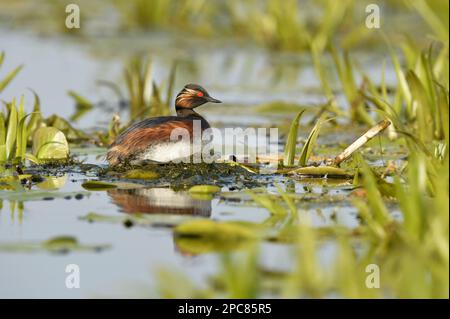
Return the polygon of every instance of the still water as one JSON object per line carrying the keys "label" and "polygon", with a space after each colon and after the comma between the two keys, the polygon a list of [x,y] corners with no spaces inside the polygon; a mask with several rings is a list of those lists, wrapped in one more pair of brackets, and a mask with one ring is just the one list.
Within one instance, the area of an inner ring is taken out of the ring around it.
{"label": "still water", "polygon": [[[72,252],[65,254],[53,254],[46,251],[26,252],[12,252],[0,251],[0,298],[25,298],[136,297],[157,297],[155,270],[161,269],[181,271],[201,286],[218,268],[218,259],[215,253],[194,255],[177,246],[171,230],[167,225],[126,227],[120,223],[88,222],[79,218],[91,212],[111,216],[121,216],[138,211],[147,214],[202,217],[217,220],[242,220],[260,222],[269,216],[267,211],[243,200],[232,201],[217,196],[210,200],[193,199],[188,193],[160,186],[92,192],[86,192],[80,185],[94,176],[69,169],[60,178],[58,191],[71,194],[70,198],[55,197],[44,200],[27,200],[23,202],[23,212],[12,208],[4,190],[0,190],[3,206],[0,212],[0,243],[37,243],[56,236],[67,235],[76,237],[81,244],[109,244],[110,248],[97,252]],[[277,123],[281,118],[252,113],[251,107],[260,103],[277,100],[302,102],[306,105],[324,103],[323,94],[313,89],[319,85],[307,60],[300,56],[294,59],[273,56],[259,49],[230,47],[225,49],[210,47],[200,51],[197,46],[180,49],[174,45],[176,39],[159,44],[160,36],[148,37],[148,45],[142,46],[142,39],[135,39],[140,45],[153,56],[155,79],[165,80],[174,58],[181,61],[175,88],[190,82],[203,83],[211,94],[226,102],[218,109],[203,108],[199,111],[214,125],[221,127],[243,125],[255,126]],[[32,103],[32,95],[26,88],[32,88],[41,98],[42,110],[45,116],[55,113],[67,119],[74,111],[73,102],[67,94],[67,90],[74,90],[93,101],[106,101],[107,109],[98,107],[74,126],[78,128],[106,127],[111,117],[111,110],[117,111],[117,104],[110,91],[97,85],[97,80],[106,79],[120,83],[123,62],[134,52],[123,48],[114,54],[106,49],[114,46],[114,39],[102,38],[93,43],[67,39],[43,38],[30,34],[0,31],[0,50],[7,48],[5,70],[24,63],[25,68],[5,91],[1,99],[8,100],[15,96],[26,95],[28,110]],[[351,189],[346,185],[330,188],[325,184],[300,179],[289,181],[295,192],[320,195],[326,188],[328,197],[335,198],[335,205],[317,202],[305,205],[305,209],[310,211],[313,225],[324,226],[336,223],[351,227],[358,225],[354,210],[345,197]],[[288,269],[291,262],[289,245],[263,243],[262,248],[263,263],[270,269]],[[67,274],[65,270],[68,264],[77,264],[80,268],[80,289],[67,289],[65,283]],[[318,251],[321,263],[327,264],[335,252],[334,242],[324,242]],[[81,152],[78,159],[102,167],[106,165],[102,156],[86,155]],[[356,134],[342,135],[342,142],[350,141]],[[387,70],[388,81],[394,77],[392,71]],[[275,191],[274,187],[269,184],[269,191]],[[366,71],[372,71],[369,64]],[[228,185],[221,190],[228,191]]]}

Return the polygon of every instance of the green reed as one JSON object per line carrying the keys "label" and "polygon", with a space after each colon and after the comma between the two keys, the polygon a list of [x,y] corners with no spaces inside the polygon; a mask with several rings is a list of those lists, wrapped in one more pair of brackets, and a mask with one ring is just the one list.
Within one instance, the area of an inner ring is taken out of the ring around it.
{"label": "green reed", "polygon": [[133,57],[124,70],[124,76],[128,92],[129,101],[130,119],[133,120],[150,116],[155,116],[168,115],[170,112],[170,103],[171,103],[173,87],[175,82],[175,73],[176,67],[173,63],[167,82],[166,93],[165,98],[162,97],[161,87],[157,85],[153,78],[151,60],[143,57]]}

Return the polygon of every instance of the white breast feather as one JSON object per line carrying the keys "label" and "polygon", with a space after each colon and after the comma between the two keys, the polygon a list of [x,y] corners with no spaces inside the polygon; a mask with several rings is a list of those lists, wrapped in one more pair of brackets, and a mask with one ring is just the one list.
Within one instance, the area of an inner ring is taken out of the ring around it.
{"label": "white breast feather", "polygon": [[152,145],[149,149],[145,151],[141,157],[142,160],[150,160],[160,162],[168,162],[173,161],[177,159],[184,158],[188,157],[192,155],[192,147],[191,143],[181,141],[179,142],[163,143],[155,145]]}

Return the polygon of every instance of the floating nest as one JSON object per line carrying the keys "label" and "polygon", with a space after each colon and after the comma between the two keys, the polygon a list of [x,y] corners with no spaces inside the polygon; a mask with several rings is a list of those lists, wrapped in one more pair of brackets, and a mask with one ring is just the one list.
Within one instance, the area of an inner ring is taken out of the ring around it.
{"label": "floating nest", "polygon": [[163,163],[159,164],[148,164],[140,166],[126,167],[112,167],[104,168],[99,170],[99,178],[104,179],[130,179],[147,184],[156,185],[169,185],[174,188],[187,185],[206,184],[212,184],[224,186],[227,185],[238,189],[248,187],[260,186],[267,183],[273,179],[266,175],[260,175],[250,171],[242,166],[234,163],[200,163],[196,164],[188,163]]}

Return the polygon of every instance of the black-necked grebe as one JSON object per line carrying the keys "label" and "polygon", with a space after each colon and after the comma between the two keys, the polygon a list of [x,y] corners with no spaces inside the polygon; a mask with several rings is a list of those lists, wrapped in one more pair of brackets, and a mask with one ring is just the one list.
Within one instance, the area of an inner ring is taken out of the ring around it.
{"label": "black-necked grebe", "polygon": [[[133,124],[118,136],[115,141],[111,144],[107,154],[107,160],[110,165],[119,165],[126,162],[128,163],[149,161],[158,162],[168,162],[187,157],[191,155],[191,147],[194,123],[195,119],[200,123],[202,132],[210,127],[209,123],[193,109],[208,102],[217,103],[221,103],[221,101],[211,97],[205,89],[198,85],[194,84],[187,84],[176,97],[175,106],[177,115],[152,118],[146,119]],[[190,138],[189,142],[176,140],[171,140],[172,131],[178,128],[185,129],[189,134]]]}

